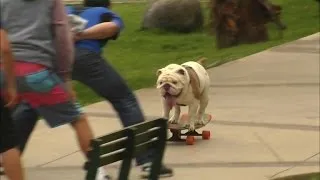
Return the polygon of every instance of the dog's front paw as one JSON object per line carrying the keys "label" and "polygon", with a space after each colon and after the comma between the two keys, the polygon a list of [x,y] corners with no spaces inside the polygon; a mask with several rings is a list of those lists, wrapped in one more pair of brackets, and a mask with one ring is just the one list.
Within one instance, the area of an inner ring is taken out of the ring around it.
{"label": "dog's front paw", "polygon": [[173,116],[167,121],[172,124],[177,124],[179,119],[179,117]]}
{"label": "dog's front paw", "polygon": [[190,123],[189,126],[188,130],[191,131],[195,131],[195,124],[194,123]]}
{"label": "dog's front paw", "polygon": [[201,125],[205,125],[205,116],[201,116],[198,121],[197,124]]}

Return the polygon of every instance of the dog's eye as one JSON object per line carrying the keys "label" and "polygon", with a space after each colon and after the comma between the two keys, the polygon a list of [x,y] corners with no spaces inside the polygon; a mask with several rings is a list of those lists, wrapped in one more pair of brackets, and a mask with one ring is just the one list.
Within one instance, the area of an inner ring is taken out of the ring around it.
{"label": "dog's eye", "polygon": [[164,83],[162,82],[161,80],[159,83],[160,85]]}
{"label": "dog's eye", "polygon": [[177,81],[173,81],[173,84],[177,84]]}

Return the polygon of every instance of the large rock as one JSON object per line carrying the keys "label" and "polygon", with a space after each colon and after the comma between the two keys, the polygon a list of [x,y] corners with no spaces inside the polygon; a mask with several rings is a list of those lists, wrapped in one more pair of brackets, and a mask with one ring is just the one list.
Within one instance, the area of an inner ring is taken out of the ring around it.
{"label": "large rock", "polygon": [[169,31],[184,32],[191,32],[200,29],[203,25],[204,19],[203,21],[203,16],[201,6],[199,0],[152,0],[150,4],[145,13],[144,18],[142,24],[142,29],[153,29],[155,28]]}

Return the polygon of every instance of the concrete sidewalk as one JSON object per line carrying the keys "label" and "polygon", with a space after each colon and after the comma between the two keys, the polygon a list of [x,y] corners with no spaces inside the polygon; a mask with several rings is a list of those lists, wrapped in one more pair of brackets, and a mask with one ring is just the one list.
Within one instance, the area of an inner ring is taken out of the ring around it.
{"label": "concrete sidewalk", "polygon": [[[212,81],[209,106],[207,112],[214,115],[215,120],[204,128],[211,131],[212,138],[208,141],[197,140],[195,145],[189,147],[183,143],[168,143],[166,153],[165,162],[175,169],[175,176],[171,180],[192,180],[196,178],[203,180],[217,179],[222,180],[263,180],[275,177],[306,172],[320,171],[319,162],[319,77],[319,47],[320,33],[255,54],[244,58],[209,70]],[[84,173],[81,169],[84,159],[79,152],[73,133],[68,126],[52,130],[47,128],[45,124],[39,123],[33,135],[24,158],[28,176],[30,180],[75,180],[84,179]],[[89,106],[84,109],[90,114],[90,122],[97,136],[122,128],[109,103],[101,102]],[[148,119],[159,117],[161,113],[160,97],[154,87],[136,91]],[[118,168],[118,164],[109,166],[110,171],[115,174]],[[132,180],[138,179],[138,169],[133,169]]]}

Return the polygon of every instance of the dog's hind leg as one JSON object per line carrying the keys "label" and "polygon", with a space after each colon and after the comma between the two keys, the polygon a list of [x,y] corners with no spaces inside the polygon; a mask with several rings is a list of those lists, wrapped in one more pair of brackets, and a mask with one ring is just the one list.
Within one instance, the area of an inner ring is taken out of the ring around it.
{"label": "dog's hind leg", "polygon": [[199,120],[199,124],[205,124],[205,111],[207,107],[209,101],[209,97],[208,93],[209,89],[205,90],[202,94],[202,95],[200,99],[200,103],[197,115],[198,115]]}
{"label": "dog's hind leg", "polygon": [[196,101],[189,105],[188,118],[189,116],[189,131],[194,131],[195,129],[195,123],[197,119],[197,113],[198,105],[199,101]]}

